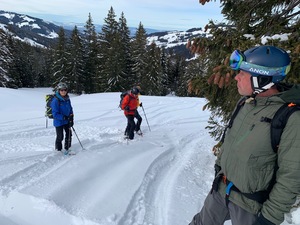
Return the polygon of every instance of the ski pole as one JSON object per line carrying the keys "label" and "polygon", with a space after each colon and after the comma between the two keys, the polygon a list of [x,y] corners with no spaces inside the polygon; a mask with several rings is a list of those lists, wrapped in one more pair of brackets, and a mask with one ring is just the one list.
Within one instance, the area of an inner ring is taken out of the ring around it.
{"label": "ski pole", "polygon": [[71,146],[72,132],[71,128],[69,128],[69,132],[68,145],[68,151]]}
{"label": "ski pole", "polygon": [[148,121],[145,111],[143,105],[142,108],[144,113],[144,117],[145,115],[146,120],[149,130],[150,131],[151,131]]}
{"label": "ski pole", "polygon": [[82,148],[82,150],[84,150],[83,146],[80,140],[79,139],[77,134],[73,126],[72,129],[74,132]]}

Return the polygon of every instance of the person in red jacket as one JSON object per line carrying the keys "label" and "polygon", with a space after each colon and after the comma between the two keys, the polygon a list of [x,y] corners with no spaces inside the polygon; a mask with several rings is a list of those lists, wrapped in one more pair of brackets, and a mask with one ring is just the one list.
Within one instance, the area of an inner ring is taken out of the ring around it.
{"label": "person in red jacket", "polygon": [[124,110],[124,113],[127,119],[127,125],[126,132],[130,140],[134,139],[134,133],[135,127],[136,125],[134,120],[135,112],[137,108],[137,97],[139,93],[139,89],[135,87],[133,87],[129,93],[124,98],[122,102],[121,109]]}
{"label": "person in red jacket", "polygon": [[[137,121],[135,128],[135,132],[139,135],[142,135],[142,132],[140,128],[142,122],[142,118],[139,113],[138,110],[136,109],[134,117],[138,120]],[[140,102],[139,97],[141,92],[141,88],[140,86],[136,86],[136,87],[139,91],[138,95],[137,96],[137,109],[140,105],[141,108],[142,106],[142,102]]]}

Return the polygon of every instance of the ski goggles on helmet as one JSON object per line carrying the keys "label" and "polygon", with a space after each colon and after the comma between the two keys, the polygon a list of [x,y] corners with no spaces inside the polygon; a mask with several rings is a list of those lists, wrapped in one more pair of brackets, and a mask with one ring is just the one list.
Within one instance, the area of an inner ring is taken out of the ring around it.
{"label": "ski goggles on helmet", "polygon": [[290,63],[289,65],[282,67],[267,67],[254,64],[245,61],[246,57],[245,56],[241,51],[237,50],[236,50],[231,54],[230,61],[230,66],[232,70],[241,70],[252,73],[260,75],[269,76],[286,76],[286,74],[290,71],[291,65]]}

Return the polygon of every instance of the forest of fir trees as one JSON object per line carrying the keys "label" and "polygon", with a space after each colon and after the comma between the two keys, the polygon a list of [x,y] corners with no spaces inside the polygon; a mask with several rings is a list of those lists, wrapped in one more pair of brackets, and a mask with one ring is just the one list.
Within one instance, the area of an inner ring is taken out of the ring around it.
{"label": "forest of fir trees", "polygon": [[105,17],[101,33],[97,33],[91,16],[89,13],[84,29],[81,34],[75,25],[71,37],[66,37],[65,30],[61,27],[58,36],[58,40],[54,47],[48,48],[44,48],[36,47],[20,41],[12,37],[0,29],[0,80],[0,87],[20,88],[25,87],[29,88],[36,87],[55,87],[57,83],[64,82],[68,84],[70,92],[75,94],[88,93],[111,92],[119,92],[130,89],[132,86],[137,85],[141,86],[143,95],[166,95],[171,93],[181,96],[187,96],[187,85],[190,78],[196,74],[189,73],[188,63],[184,57],[159,47],[154,42],[147,46],[146,32],[141,22],[138,26],[135,34],[132,38],[123,12],[118,20],[116,20],[116,15],[112,6]]}

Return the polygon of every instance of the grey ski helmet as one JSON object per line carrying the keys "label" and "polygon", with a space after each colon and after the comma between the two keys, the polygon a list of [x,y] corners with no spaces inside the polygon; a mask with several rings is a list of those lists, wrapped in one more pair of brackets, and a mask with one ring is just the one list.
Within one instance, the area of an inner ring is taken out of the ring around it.
{"label": "grey ski helmet", "polygon": [[57,85],[56,89],[59,90],[64,89],[68,89],[68,87],[66,83],[62,82],[61,82]]}

